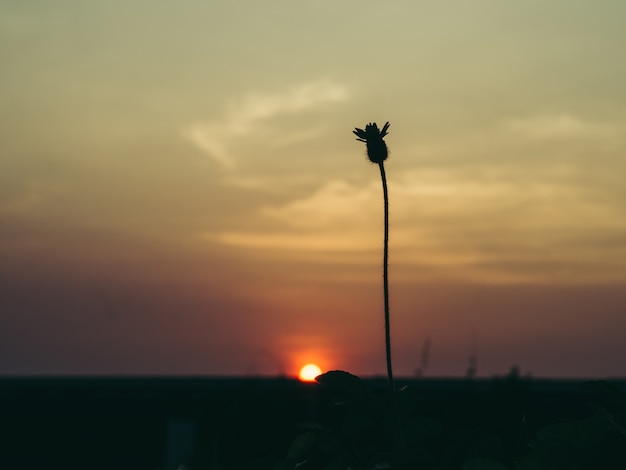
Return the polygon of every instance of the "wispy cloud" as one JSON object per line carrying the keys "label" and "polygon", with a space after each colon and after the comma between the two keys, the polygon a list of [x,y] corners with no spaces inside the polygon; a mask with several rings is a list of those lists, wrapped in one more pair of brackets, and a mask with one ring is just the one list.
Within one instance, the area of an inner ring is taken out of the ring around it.
{"label": "wispy cloud", "polygon": [[[274,137],[280,134],[278,130],[268,127],[272,119],[286,115],[291,115],[315,109],[323,105],[342,102],[348,98],[347,87],[328,79],[323,79],[297,85],[278,93],[250,93],[233,102],[221,118],[215,121],[204,122],[200,121],[192,123],[183,131],[185,137],[213,158],[225,168],[234,168],[237,163],[237,158],[231,148],[236,140],[245,137],[268,135]],[[322,132],[321,127],[312,129],[304,129],[294,134],[289,138],[280,138],[277,144],[282,145],[314,138]]]}
{"label": "wispy cloud", "polygon": [[558,114],[546,114],[523,118],[519,118],[511,119],[505,122],[505,128],[510,131],[524,136],[529,138],[541,140],[564,140],[599,137],[607,137],[614,134],[619,131],[619,126],[611,123],[603,123],[593,122],[568,113],[560,113]]}
{"label": "wispy cloud", "polygon": [[[608,238],[626,240],[626,217],[619,208],[599,200],[567,181],[469,180],[442,173],[408,172],[398,181],[391,183],[392,203],[391,217],[394,263],[424,273],[423,267],[435,268],[439,274],[484,282],[537,282],[548,278],[578,281],[611,277],[622,279],[626,274],[626,267],[615,262],[615,252],[626,253],[626,242],[605,249],[602,241]],[[374,181],[364,187],[337,180],[323,186],[309,196],[280,205],[260,209],[259,216],[267,230],[247,231],[223,231],[209,235],[211,240],[228,245],[256,249],[290,250],[291,257],[307,256],[316,251],[320,262],[327,253],[329,262],[376,262],[380,249],[380,186]],[[600,272],[597,267],[603,263],[614,268]]]}

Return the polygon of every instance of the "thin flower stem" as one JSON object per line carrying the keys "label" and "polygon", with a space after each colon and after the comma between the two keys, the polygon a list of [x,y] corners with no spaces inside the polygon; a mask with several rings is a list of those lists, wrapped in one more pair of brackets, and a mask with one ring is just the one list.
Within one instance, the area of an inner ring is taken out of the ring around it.
{"label": "thin flower stem", "polygon": [[388,258],[389,234],[389,202],[386,175],[382,160],[379,164],[383,190],[384,208],[384,243],[383,266],[384,315],[385,319],[385,335],[387,372],[392,404],[392,415],[397,434],[399,446],[402,449],[405,445],[404,436],[400,422],[399,410],[396,389],[392,370],[391,349],[390,319],[389,302]]}
{"label": "thin flower stem", "polygon": [[389,291],[388,268],[389,225],[389,202],[386,175],[382,160],[379,164],[383,190],[384,206],[384,243],[383,266],[383,279],[384,301],[385,334],[386,350],[386,358],[388,381],[390,389],[395,396],[395,385],[393,376],[391,354],[390,314],[389,309]]}

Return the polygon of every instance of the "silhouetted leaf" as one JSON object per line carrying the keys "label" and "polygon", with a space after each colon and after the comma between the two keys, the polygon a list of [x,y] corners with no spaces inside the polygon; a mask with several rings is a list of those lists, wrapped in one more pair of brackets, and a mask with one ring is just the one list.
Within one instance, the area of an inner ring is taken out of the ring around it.
{"label": "silhouetted leaf", "polygon": [[359,377],[344,371],[338,370],[333,370],[320,375],[315,379],[318,383],[326,387],[331,387],[337,389],[344,389],[348,390],[365,388]]}
{"label": "silhouetted leaf", "polygon": [[304,459],[311,448],[314,444],[316,439],[315,433],[311,432],[306,432],[301,434],[295,439],[291,445],[287,454],[287,458],[288,460],[297,462]]}
{"label": "silhouetted leaf", "polygon": [[359,377],[344,371],[334,370],[322,374],[316,378],[316,380],[320,386],[326,389],[342,395],[344,399],[359,402],[365,402],[366,390],[365,386]]}

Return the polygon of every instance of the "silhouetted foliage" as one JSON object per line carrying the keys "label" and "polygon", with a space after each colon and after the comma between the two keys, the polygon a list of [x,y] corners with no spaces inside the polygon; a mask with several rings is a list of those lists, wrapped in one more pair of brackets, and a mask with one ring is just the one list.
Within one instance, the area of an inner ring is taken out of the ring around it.
{"label": "silhouetted foliage", "polygon": [[626,468],[626,393],[605,381],[586,383],[584,387],[595,392],[597,410],[587,417],[575,418],[542,417],[542,423],[535,422],[528,400],[528,386],[530,379],[520,377],[518,368],[513,368],[507,377],[493,379],[491,393],[474,395],[469,388],[464,400],[456,403],[446,401],[437,406],[425,403],[418,389],[404,388],[398,392],[398,407],[403,434],[402,443],[392,423],[392,411],[388,395],[372,394],[358,377],[342,371],[332,371],[319,377],[318,393],[322,396],[326,411],[321,422],[301,423],[301,433],[294,441],[285,457],[275,465],[274,470],[397,469],[455,469],[470,470],[601,469]]}

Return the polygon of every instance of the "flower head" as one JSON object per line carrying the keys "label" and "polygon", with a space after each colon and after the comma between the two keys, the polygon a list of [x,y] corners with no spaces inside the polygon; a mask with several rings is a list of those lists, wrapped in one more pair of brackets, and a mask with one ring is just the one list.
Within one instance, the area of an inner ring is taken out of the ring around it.
{"label": "flower head", "polygon": [[365,126],[365,130],[356,127],[353,133],[358,137],[357,140],[366,143],[368,157],[371,162],[376,163],[381,163],[388,158],[388,150],[386,144],[383,139],[386,135],[390,124],[387,122],[380,131],[376,123],[370,123]]}

